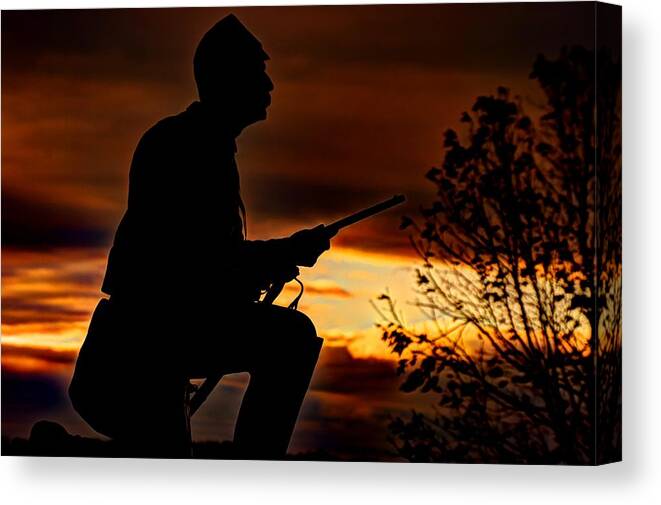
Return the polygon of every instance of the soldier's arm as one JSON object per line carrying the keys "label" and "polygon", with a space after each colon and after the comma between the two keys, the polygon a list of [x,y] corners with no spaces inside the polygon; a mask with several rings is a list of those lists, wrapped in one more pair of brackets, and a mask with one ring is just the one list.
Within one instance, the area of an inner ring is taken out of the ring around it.
{"label": "soldier's arm", "polygon": [[282,279],[295,270],[292,267],[301,266],[309,267],[314,265],[320,255],[330,247],[329,239],[322,226],[307,230],[302,230],[289,237],[269,240],[244,240],[238,245],[237,256],[246,271],[252,270],[256,279],[262,279],[267,283],[277,279]]}
{"label": "soldier's arm", "polygon": [[243,240],[237,245],[236,254],[238,267],[249,284],[265,290],[269,284],[284,273],[293,271],[295,263],[289,241],[284,238],[265,240]]}

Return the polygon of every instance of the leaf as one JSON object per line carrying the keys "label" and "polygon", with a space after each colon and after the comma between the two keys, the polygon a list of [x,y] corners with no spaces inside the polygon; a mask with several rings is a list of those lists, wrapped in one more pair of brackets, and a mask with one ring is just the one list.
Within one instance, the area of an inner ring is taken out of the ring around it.
{"label": "leaf", "polygon": [[540,142],[536,147],[537,152],[538,152],[543,156],[547,156],[553,152],[554,148],[549,144],[544,142]]}
{"label": "leaf", "polygon": [[438,168],[434,167],[432,167],[425,175],[426,178],[432,181],[436,181],[436,180],[441,173],[441,172]]}
{"label": "leaf", "polygon": [[468,383],[461,384],[460,391],[463,396],[471,396],[475,394],[477,390],[477,384],[476,384],[472,382]]}
{"label": "leaf", "polygon": [[530,118],[526,116],[525,116],[519,120],[517,124],[517,127],[522,130],[527,131],[530,129],[532,123],[531,122]]}
{"label": "leaf", "polygon": [[499,366],[497,366],[492,368],[488,371],[488,375],[491,377],[496,378],[501,377],[505,374],[504,373],[503,369]]}
{"label": "leaf", "polygon": [[446,191],[450,191],[454,189],[455,187],[455,185],[453,183],[446,179],[442,179],[440,182],[441,188]]}
{"label": "leaf", "polygon": [[417,369],[412,371],[406,379],[402,385],[401,383],[400,389],[405,392],[412,392],[421,387],[425,381],[425,376],[421,370]]}
{"label": "leaf", "polygon": [[406,216],[402,216],[400,224],[398,229],[403,230],[414,224],[413,220],[410,217]]}
{"label": "leaf", "polygon": [[439,377],[436,376],[432,377],[428,380],[426,382],[421,389],[421,393],[425,393],[433,389],[436,389],[438,384],[438,378]]}

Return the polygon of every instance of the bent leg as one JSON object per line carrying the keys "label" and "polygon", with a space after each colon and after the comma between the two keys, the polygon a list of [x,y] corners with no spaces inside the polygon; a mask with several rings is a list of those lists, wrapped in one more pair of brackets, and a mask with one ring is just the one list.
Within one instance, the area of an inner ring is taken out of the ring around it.
{"label": "bent leg", "polygon": [[[115,439],[123,455],[131,457],[174,458],[186,458],[191,456],[191,443],[185,409],[185,389],[187,382],[170,380],[162,378],[158,382],[144,381],[140,384],[143,396],[142,401],[135,400],[127,404],[131,411],[131,425]],[[141,391],[134,391],[132,395],[141,396]]]}
{"label": "bent leg", "polygon": [[316,365],[323,342],[317,335],[313,324],[307,316],[300,312],[275,306],[263,305],[256,309],[253,315],[259,322],[258,327],[262,333],[253,355],[254,361],[249,364],[250,382],[242,403],[235,430],[234,442],[240,457],[260,459],[281,459],[285,456],[299,413]]}
{"label": "bent leg", "polygon": [[163,320],[161,306],[149,300],[112,298],[113,321],[107,336],[112,339],[115,332],[132,345],[129,353],[114,344],[106,344],[110,347],[103,355],[111,364],[105,379],[105,388],[113,394],[107,395],[106,418],[112,429],[111,435],[120,455],[135,457],[164,457],[173,458],[190,457],[190,434],[187,423],[185,400],[187,381],[176,341],[175,333]]}

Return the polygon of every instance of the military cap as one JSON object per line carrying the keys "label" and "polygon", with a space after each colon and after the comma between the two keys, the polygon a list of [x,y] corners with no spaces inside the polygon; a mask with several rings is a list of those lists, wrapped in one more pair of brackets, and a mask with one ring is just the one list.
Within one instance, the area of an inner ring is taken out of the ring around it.
{"label": "military cap", "polygon": [[196,73],[203,70],[207,65],[211,66],[218,63],[239,61],[247,57],[259,57],[263,59],[268,59],[267,53],[263,50],[261,42],[243,25],[235,15],[229,14],[213,26],[202,38],[197,47],[194,58],[194,65]]}

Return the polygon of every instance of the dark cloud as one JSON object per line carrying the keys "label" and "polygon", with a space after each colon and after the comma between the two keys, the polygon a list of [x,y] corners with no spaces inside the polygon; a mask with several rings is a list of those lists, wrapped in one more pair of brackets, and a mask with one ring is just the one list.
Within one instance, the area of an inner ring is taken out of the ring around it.
{"label": "dark cloud", "polygon": [[[27,75],[48,75],[115,83],[150,84],[152,88],[183,88],[183,94],[192,92],[191,60],[196,41],[215,20],[234,10],[254,30],[273,54],[274,69],[286,82],[297,81],[295,69],[309,68],[314,85],[325,84],[318,79],[342,83],[352,65],[362,68],[385,66],[391,78],[396,76],[398,68],[407,70],[419,64],[428,69],[479,72],[527,71],[536,53],[557,51],[561,44],[579,43],[592,44],[593,6],[588,3],[568,4],[431,5],[190,9],[138,9],[35,11],[3,11],[3,90],[14,82],[21,83]],[[390,79],[381,81],[383,86],[389,86]]]}
{"label": "dark cloud", "polygon": [[405,194],[408,200],[402,205],[345,229],[333,239],[333,244],[372,252],[408,256],[415,256],[407,234],[399,231],[402,215],[416,215],[421,204],[429,202],[433,198],[434,188],[423,179],[421,170],[422,187],[416,188],[409,185],[387,185],[383,187],[361,187],[339,182],[335,186],[295,177],[269,175],[262,178],[250,178],[244,186],[249,196],[247,200],[250,237],[264,237],[287,233],[300,226],[308,227],[322,223],[327,224],[397,194]]}
{"label": "dark cloud", "polygon": [[168,83],[185,69],[190,72],[189,64],[196,42],[214,21],[233,11],[255,31],[272,54],[298,61],[291,69],[307,68],[313,71],[326,65],[392,65],[413,64],[436,68],[499,69],[526,64],[538,52],[557,51],[558,41],[591,45],[594,8],[592,4],[586,2],[570,4],[518,4],[350,6],[273,7],[247,8],[209,8],[18,11],[3,12],[3,66],[28,69],[38,67],[50,71],[81,63],[76,57],[88,59],[78,68],[93,76],[116,76],[116,70],[121,67],[125,75]]}
{"label": "dark cloud", "polygon": [[342,298],[349,298],[353,295],[348,291],[338,286],[316,286],[313,284],[308,283],[308,284],[305,288],[306,293],[311,294],[323,296],[330,296]]}
{"label": "dark cloud", "polygon": [[[171,9],[148,10],[144,9],[8,11],[2,13],[3,30],[2,37],[3,74],[8,70],[23,73],[59,75],[77,71],[79,79],[147,80],[166,85],[173,82],[173,69],[177,61],[189,61],[192,54],[191,41],[187,43],[184,28],[187,23],[183,23],[178,11]],[[162,33],[168,33],[168,37],[161,37]]]}
{"label": "dark cloud", "polygon": [[19,247],[40,250],[62,247],[88,247],[107,246],[112,242],[113,230],[105,224],[105,216],[95,216],[82,211],[72,203],[54,201],[50,202],[40,201],[38,196],[19,195],[3,190],[2,201],[2,247]]}
{"label": "dark cloud", "polygon": [[308,179],[305,175],[297,178],[291,174],[280,175],[276,174],[266,174],[248,178],[244,186],[249,193],[249,210],[263,216],[268,216],[286,220],[296,220],[307,219],[311,222],[324,219],[326,223],[391,197],[395,191],[378,187],[356,187],[339,180],[332,184]]}
{"label": "dark cloud", "polygon": [[[97,436],[74,411],[71,405],[67,394],[71,365],[62,362],[59,372],[50,372],[23,370],[8,366],[3,356],[2,377],[1,384],[2,394],[1,398],[2,436],[27,438],[33,424],[42,419],[47,419],[60,423],[72,433],[88,436]],[[7,345],[3,344],[3,355]]]}
{"label": "dark cloud", "polygon": [[[461,69],[471,71],[490,72],[520,68],[538,53],[558,50],[558,43],[591,45],[593,41],[594,6],[587,3],[564,4],[508,3],[498,4],[339,6],[279,9],[260,12],[257,8],[239,12],[264,34],[263,40],[275,51],[307,58],[309,71],[327,65],[343,65],[352,64],[370,67],[418,66],[436,69]],[[272,33],[277,25],[291,25],[297,28],[296,32],[286,37],[279,37]]]}
{"label": "dark cloud", "polygon": [[22,346],[7,344],[2,344],[2,352],[5,357],[31,358],[40,360],[47,363],[64,364],[72,365],[75,361],[78,352],[71,350],[59,350],[48,348]]}
{"label": "dark cloud", "polygon": [[47,374],[25,374],[12,372],[7,370],[3,366],[2,375],[2,397],[3,417],[9,413],[19,411],[22,406],[35,404],[40,406],[45,409],[56,407],[62,403],[64,399],[64,394],[57,379]]}
{"label": "dark cloud", "polygon": [[[339,285],[332,283],[322,282],[306,281],[304,290],[305,294],[308,294],[320,296],[342,298],[350,298],[353,296],[351,292]],[[287,284],[285,290],[292,292],[299,293],[299,285]]]}
{"label": "dark cloud", "polygon": [[401,214],[394,211],[389,215],[375,218],[370,222],[359,224],[344,231],[334,240],[334,244],[355,249],[385,254],[396,254],[400,256],[407,256],[414,257],[417,255],[411,245],[407,234],[403,233],[399,230],[399,225],[401,221]]}
{"label": "dark cloud", "polygon": [[34,323],[42,323],[75,322],[85,320],[91,315],[88,310],[73,308],[65,301],[59,304],[45,303],[37,301],[33,301],[12,297],[5,297],[3,300],[2,323],[12,325]]}
{"label": "dark cloud", "polygon": [[397,392],[399,380],[395,371],[395,365],[392,361],[370,358],[354,358],[345,347],[325,347],[311,388],[316,391],[358,395],[370,397],[378,397],[389,396]]}

